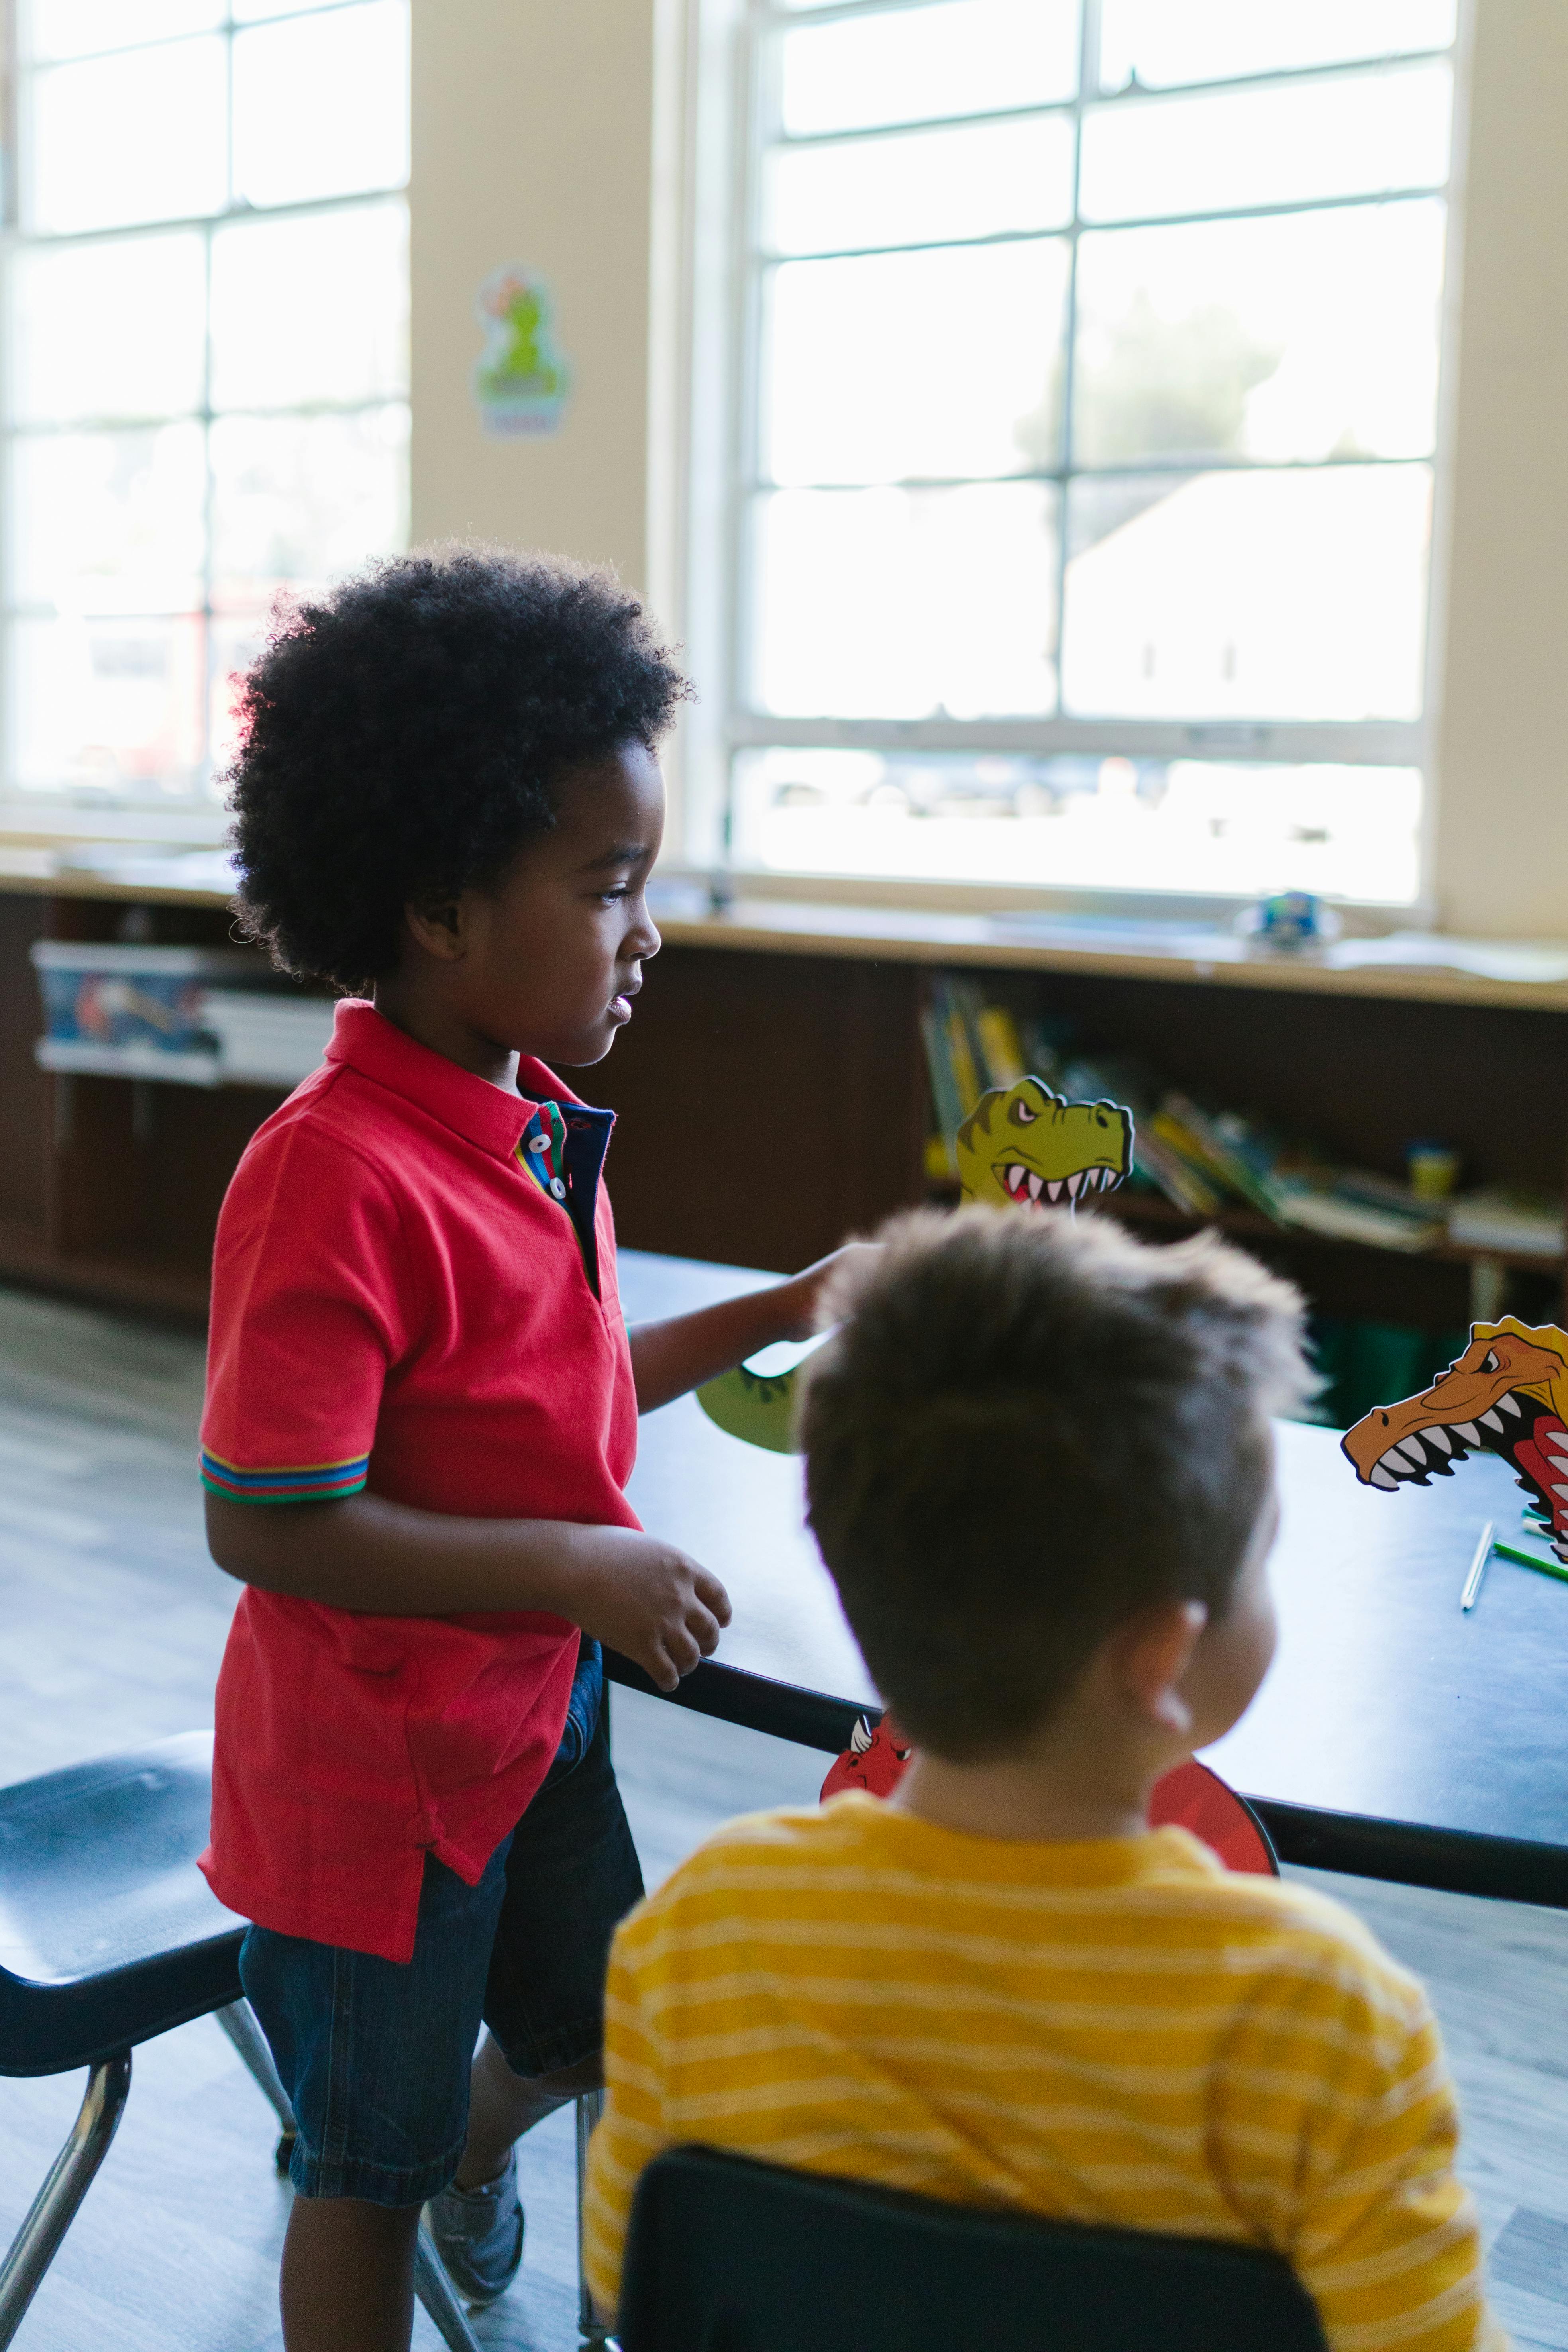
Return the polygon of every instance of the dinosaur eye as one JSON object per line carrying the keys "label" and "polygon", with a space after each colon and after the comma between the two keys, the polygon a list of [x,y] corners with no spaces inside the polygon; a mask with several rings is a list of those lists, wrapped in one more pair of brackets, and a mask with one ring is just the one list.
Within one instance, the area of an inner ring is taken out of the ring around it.
{"label": "dinosaur eye", "polygon": [[1022,1126],[1034,1123],[1039,1116],[1039,1112],[1022,1097],[1017,1097],[1009,1106],[1008,1116],[1011,1122]]}
{"label": "dinosaur eye", "polygon": [[1486,1372],[1492,1372],[1500,1369],[1499,1362],[1494,1350],[1489,1350],[1480,1369]]}

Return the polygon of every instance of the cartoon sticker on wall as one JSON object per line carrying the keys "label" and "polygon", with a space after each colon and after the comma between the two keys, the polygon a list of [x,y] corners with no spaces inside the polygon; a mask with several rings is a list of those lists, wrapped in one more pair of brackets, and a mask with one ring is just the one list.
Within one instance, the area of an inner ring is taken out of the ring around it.
{"label": "cartoon sticker on wall", "polygon": [[474,396],[486,432],[503,437],[552,434],[560,427],[571,383],[571,370],[556,341],[552,297],[543,278],[517,263],[493,271],[479,289],[475,310],[485,335],[485,346],[472,373]]}

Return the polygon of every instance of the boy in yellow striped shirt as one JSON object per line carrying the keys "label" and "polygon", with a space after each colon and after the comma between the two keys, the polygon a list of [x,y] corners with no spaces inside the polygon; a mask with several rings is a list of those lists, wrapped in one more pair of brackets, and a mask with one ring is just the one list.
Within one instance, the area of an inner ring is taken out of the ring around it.
{"label": "boy in yellow striped shirt", "polygon": [[1238,1720],[1266,1673],[1275,1637],[1266,1570],[1276,1518],[1269,1419],[1306,1391],[1298,1294],[1210,1236],[1169,1249],[1142,1247],[1107,1221],[984,1212],[902,1219],[827,1305],[844,1324],[814,1360],[803,1411],[812,1524],[870,1669],[916,1750],[890,1802],[857,1793],[730,1823],[622,1925],[611,1959],[606,2021],[607,2110],[592,2145],[584,2261],[597,2303],[613,2310],[637,2176],[663,2147],[688,2140],[964,2203],[1247,2243],[1283,2252],[1313,2296],[1332,2352],[1494,2352],[1503,2342],[1483,2303],[1478,2217],[1455,2173],[1456,2102],[1426,1993],[1345,1910],[1292,1885],[1230,1874],[1185,1832],[1145,1826],[1153,1781]]}

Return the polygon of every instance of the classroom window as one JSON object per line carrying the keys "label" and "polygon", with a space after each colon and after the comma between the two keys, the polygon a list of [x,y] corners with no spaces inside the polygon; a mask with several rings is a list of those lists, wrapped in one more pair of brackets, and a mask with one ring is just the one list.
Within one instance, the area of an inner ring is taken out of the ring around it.
{"label": "classroom window", "polygon": [[127,800],[210,795],[232,748],[231,675],[251,656],[278,592],[316,588],[368,557],[405,545],[407,498],[407,0],[23,0],[16,12],[16,168],[5,268],[4,649],[5,782],[12,791]]}
{"label": "classroom window", "polygon": [[731,854],[742,867],[990,883],[1241,895],[1293,886],[1363,902],[1408,903],[1418,897],[1428,595],[1453,87],[1455,0],[754,0],[746,19],[754,136],[739,143],[744,200],[730,556],[734,590],[724,761]]}

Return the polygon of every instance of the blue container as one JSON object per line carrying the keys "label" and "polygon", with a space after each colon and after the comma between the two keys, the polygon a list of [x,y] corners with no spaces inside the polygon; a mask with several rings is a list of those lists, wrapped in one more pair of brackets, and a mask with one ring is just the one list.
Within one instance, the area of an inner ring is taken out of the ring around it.
{"label": "blue container", "polygon": [[234,951],[45,940],[29,950],[40,985],[45,1030],[37,1058],[48,1069],[163,1076],[200,1084],[216,1083],[216,1041],[202,1028],[205,992],[215,983],[255,971],[255,959]]}

